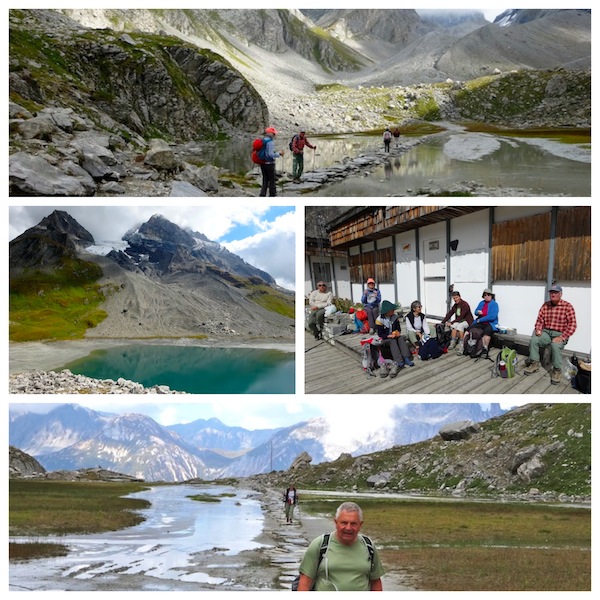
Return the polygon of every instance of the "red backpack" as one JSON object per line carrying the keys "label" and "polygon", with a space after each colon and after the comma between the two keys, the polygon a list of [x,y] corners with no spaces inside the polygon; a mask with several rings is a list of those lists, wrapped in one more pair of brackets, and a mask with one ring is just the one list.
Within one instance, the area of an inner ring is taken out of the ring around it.
{"label": "red backpack", "polygon": [[256,164],[265,164],[266,160],[265,159],[266,142],[265,142],[264,138],[257,138],[253,140],[252,149],[252,161]]}

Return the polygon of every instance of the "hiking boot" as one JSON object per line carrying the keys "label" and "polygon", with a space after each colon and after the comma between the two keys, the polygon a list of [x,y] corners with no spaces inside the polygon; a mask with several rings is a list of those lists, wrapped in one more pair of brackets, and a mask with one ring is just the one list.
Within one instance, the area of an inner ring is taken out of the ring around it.
{"label": "hiking boot", "polygon": [[551,379],[551,383],[552,385],[556,385],[560,383],[561,381],[561,369],[553,368],[550,374]]}
{"label": "hiking boot", "polygon": [[449,346],[448,347],[448,351],[452,350],[457,346],[458,342],[459,341],[455,338],[453,338],[450,342]]}
{"label": "hiking boot", "polygon": [[384,378],[388,376],[389,373],[387,367],[388,366],[382,365],[379,370],[380,371],[379,374],[380,378]]}
{"label": "hiking boot", "polygon": [[458,343],[458,344],[456,348],[456,353],[460,355],[464,354],[464,346],[462,343]]}
{"label": "hiking boot", "polygon": [[393,378],[397,376],[402,366],[395,364],[391,367],[389,374],[390,378]]}
{"label": "hiking boot", "polygon": [[525,375],[529,375],[534,373],[538,371],[539,370],[541,365],[539,361],[532,361],[523,371]]}
{"label": "hiking boot", "polygon": [[323,338],[322,333],[320,332],[316,332],[315,334],[314,332],[314,337],[315,341],[322,340]]}
{"label": "hiking boot", "polygon": [[404,360],[404,365],[411,367],[415,366],[414,362],[409,357],[405,357]]}

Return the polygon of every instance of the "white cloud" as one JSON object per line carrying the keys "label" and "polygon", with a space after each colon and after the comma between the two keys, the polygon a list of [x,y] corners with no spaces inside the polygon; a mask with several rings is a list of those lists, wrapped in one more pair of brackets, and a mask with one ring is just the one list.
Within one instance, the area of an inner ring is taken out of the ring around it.
{"label": "white cloud", "polygon": [[223,244],[227,249],[243,258],[247,262],[271,274],[281,286],[291,289],[295,288],[295,249],[296,217],[295,213],[291,212],[277,217],[273,222],[263,223],[263,230],[253,236]]}

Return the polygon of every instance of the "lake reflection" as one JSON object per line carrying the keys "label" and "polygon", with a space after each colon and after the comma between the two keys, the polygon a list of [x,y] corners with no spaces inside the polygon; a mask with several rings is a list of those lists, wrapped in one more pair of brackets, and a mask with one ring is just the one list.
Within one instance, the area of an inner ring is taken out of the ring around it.
{"label": "lake reflection", "polygon": [[62,368],[91,378],[116,380],[120,378],[138,382],[145,386],[166,385],[173,390],[191,393],[257,393],[295,393],[295,354],[274,350],[239,348],[222,348],[184,347],[146,345],[141,346],[127,346],[93,351],[88,356],[69,363]]}

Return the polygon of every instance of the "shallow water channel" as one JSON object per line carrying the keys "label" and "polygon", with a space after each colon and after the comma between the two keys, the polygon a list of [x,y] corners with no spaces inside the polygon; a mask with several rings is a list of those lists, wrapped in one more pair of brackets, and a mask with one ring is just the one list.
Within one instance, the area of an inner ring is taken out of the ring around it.
{"label": "shallow water channel", "polygon": [[[236,555],[243,551],[262,547],[254,540],[262,532],[263,516],[259,502],[251,491],[217,486],[203,487],[187,485],[154,486],[131,496],[148,500],[153,506],[140,512],[147,518],[142,524],[121,531],[90,535],[43,538],[44,540],[67,545],[70,549],[69,556],[22,563],[9,563],[9,582],[11,590],[172,590],[198,589],[204,584],[217,585],[226,582],[224,578],[211,577],[201,570],[195,558],[194,553],[213,551],[214,555]],[[187,497],[199,493],[219,496],[219,502],[199,502]]]}
{"label": "shallow water channel", "polygon": [[[463,182],[473,182],[482,187],[506,189],[506,195],[517,195],[512,190],[523,190],[523,195],[557,195],[589,198],[591,194],[591,150],[589,140],[581,135],[582,143],[565,143],[558,132],[555,138],[550,132],[547,138],[525,132],[520,136],[470,132],[458,126],[452,126],[447,132],[421,137],[401,137],[398,143],[406,149],[397,149],[393,140],[389,159],[368,175],[362,174],[331,183],[306,195],[350,197],[354,196],[415,195],[419,189],[448,189]],[[361,155],[382,155],[383,145],[380,136],[342,134],[333,136],[308,137],[317,147],[316,151],[305,148],[304,173],[324,169],[349,158]],[[212,144],[202,148],[202,156],[187,156],[188,159],[201,159],[235,172],[247,172],[253,168],[245,145],[237,140]],[[287,147],[288,138],[276,139],[276,148],[286,150],[286,155],[276,161],[277,171],[292,172],[292,159]]]}

